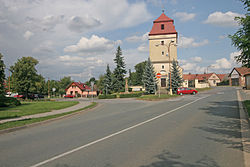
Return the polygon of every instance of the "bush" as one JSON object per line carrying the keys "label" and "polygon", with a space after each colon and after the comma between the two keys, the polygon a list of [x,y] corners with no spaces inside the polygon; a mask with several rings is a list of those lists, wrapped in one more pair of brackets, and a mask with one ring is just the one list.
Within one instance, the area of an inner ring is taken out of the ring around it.
{"label": "bush", "polygon": [[120,94],[120,98],[129,98],[138,97],[142,96],[142,93],[134,93],[132,94]]}
{"label": "bush", "polygon": [[0,97],[0,107],[1,107],[16,106],[21,105],[20,101],[13,97]]}
{"label": "bush", "polygon": [[113,99],[117,97],[115,94],[111,94],[113,95],[99,95],[98,98],[101,99]]}

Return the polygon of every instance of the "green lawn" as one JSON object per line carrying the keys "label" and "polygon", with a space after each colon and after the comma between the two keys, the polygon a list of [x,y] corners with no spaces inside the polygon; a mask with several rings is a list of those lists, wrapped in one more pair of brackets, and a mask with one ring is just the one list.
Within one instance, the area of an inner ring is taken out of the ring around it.
{"label": "green lawn", "polygon": [[80,102],[74,101],[64,101],[60,102],[54,101],[39,101],[37,102],[22,102],[22,105],[13,107],[0,107],[0,120],[3,119],[13,118],[27,115],[31,115],[41,113],[49,112],[53,110],[56,110],[66,108],[77,104]]}
{"label": "green lawn", "polygon": [[0,130],[12,128],[17,127],[25,126],[31,124],[33,124],[39,122],[45,121],[50,119],[54,119],[55,118],[60,117],[71,114],[77,112],[92,108],[94,108],[97,104],[96,102],[92,102],[90,105],[80,109],[73,111],[65,113],[49,116],[38,118],[29,119],[17,121],[2,123],[4,124],[0,124]]}
{"label": "green lawn", "polygon": [[136,99],[143,100],[147,100],[151,101],[156,100],[166,99],[178,97],[180,95],[177,95],[173,94],[175,95],[161,94],[159,98],[159,95],[144,95],[140,97],[139,97]]}
{"label": "green lawn", "polygon": [[211,90],[213,88],[208,87],[210,88],[195,88],[198,92],[207,91],[207,90]]}
{"label": "green lawn", "polygon": [[250,100],[247,100],[242,103],[245,105],[245,106],[248,112],[248,113],[250,117]]}

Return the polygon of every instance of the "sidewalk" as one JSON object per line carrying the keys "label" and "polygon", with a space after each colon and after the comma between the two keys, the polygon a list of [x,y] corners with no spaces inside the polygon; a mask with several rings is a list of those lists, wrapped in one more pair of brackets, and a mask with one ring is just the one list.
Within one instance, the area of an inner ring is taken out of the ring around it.
{"label": "sidewalk", "polygon": [[3,123],[15,121],[26,120],[24,119],[38,118],[43,117],[65,113],[77,110],[85,107],[91,104],[91,102],[87,101],[79,101],[79,104],[75,105],[74,106],[63,109],[57,110],[53,110],[50,112],[43,113],[31,115],[24,116],[16,118],[0,120],[0,124]]}
{"label": "sidewalk", "polygon": [[245,90],[241,89],[240,91],[242,98],[243,101],[248,100],[250,100],[250,90]]}

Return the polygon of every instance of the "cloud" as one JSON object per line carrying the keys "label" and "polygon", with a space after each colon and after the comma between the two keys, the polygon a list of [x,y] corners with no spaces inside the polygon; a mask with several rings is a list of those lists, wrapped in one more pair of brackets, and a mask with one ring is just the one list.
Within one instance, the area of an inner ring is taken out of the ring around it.
{"label": "cloud", "polygon": [[191,60],[198,63],[202,61],[202,58],[200,57],[192,57]]}
{"label": "cloud", "polygon": [[23,36],[26,40],[28,40],[35,34],[29,31],[26,31]]}
{"label": "cloud", "polygon": [[37,47],[32,50],[33,53],[51,53],[55,52],[54,43],[51,41],[45,41],[43,42]]}
{"label": "cloud", "polygon": [[140,36],[135,35],[133,36],[127,37],[125,40],[129,42],[144,42],[148,40],[148,33],[150,32],[146,32],[146,33]]}
{"label": "cloud", "polygon": [[181,12],[177,12],[173,15],[177,18],[182,22],[186,22],[190,20],[193,20],[195,18],[196,14],[192,13]]}
{"label": "cloud", "polygon": [[222,58],[215,61],[217,62],[215,63],[210,66],[214,69],[228,69],[232,68],[232,63],[228,60],[226,58]]}
{"label": "cloud", "polygon": [[92,28],[95,28],[101,25],[101,21],[95,18],[88,15],[84,17],[76,16],[72,16],[69,21],[69,28],[71,31],[79,33],[84,31],[85,30]]}
{"label": "cloud", "polygon": [[82,37],[79,42],[75,45],[71,45],[64,48],[64,51],[67,52],[75,53],[80,52],[100,52],[109,50],[113,48],[114,48],[115,42],[113,41],[111,41],[103,37],[99,37],[96,35],[92,35],[90,39],[86,38],[87,37]]}
{"label": "cloud", "polygon": [[149,46],[145,43],[144,43],[140,45],[137,49],[139,52],[149,52]]}
{"label": "cloud", "polygon": [[237,27],[238,25],[238,23],[233,19],[236,17],[241,17],[245,16],[237,13],[234,13],[230,11],[229,11],[225,13],[219,12],[215,12],[209,15],[207,19],[207,20],[204,21],[205,24],[210,24],[218,26],[227,27]]}
{"label": "cloud", "polygon": [[179,45],[177,45],[181,48],[185,48],[198,47],[206,45],[210,42],[206,39],[202,41],[198,42],[196,42],[194,38],[181,36],[179,40]]}

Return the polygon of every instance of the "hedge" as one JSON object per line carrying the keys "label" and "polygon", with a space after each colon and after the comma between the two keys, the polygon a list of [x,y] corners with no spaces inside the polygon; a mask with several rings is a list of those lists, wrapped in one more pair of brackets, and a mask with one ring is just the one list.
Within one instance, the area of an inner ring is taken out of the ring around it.
{"label": "hedge", "polygon": [[117,97],[115,94],[111,94],[113,95],[99,95],[98,98],[101,99],[113,99]]}
{"label": "hedge", "polygon": [[13,97],[0,97],[0,107],[1,107],[16,106],[21,105],[20,101]]}
{"label": "hedge", "polygon": [[120,94],[120,98],[129,98],[138,97],[142,96],[142,93],[134,93],[132,94]]}

